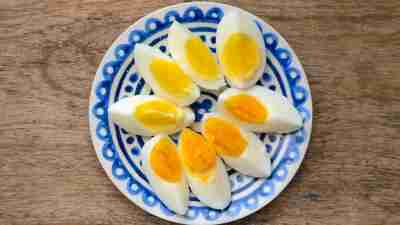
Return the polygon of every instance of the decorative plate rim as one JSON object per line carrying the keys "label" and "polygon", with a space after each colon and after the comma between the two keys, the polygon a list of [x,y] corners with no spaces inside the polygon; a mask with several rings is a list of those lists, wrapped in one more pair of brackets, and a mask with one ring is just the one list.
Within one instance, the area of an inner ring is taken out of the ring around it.
{"label": "decorative plate rim", "polygon": [[[261,21],[276,35],[274,44],[277,51],[279,42],[280,42],[279,48],[286,51],[291,59],[287,66],[289,66],[295,61],[297,65],[295,69],[299,69],[300,76],[293,78],[294,86],[301,77],[304,91],[309,93],[304,93],[304,101],[302,104],[308,103],[307,107],[309,115],[308,121],[309,125],[306,136],[302,137],[300,145],[303,144],[302,151],[296,163],[291,167],[292,172],[288,173],[281,188],[274,193],[270,200],[266,200],[253,209],[249,209],[238,215],[225,220],[208,220],[204,223],[211,224],[220,224],[235,221],[247,216],[259,210],[277,197],[287,186],[296,174],[304,159],[311,138],[312,130],[312,117],[313,111],[311,93],[304,70],[297,56],[287,42],[273,27],[262,20],[246,11],[236,7],[220,3],[208,2],[189,2],[169,6],[152,12],[139,19],[125,30],[111,45],[103,57],[99,66],[92,84],[91,91],[88,117],[91,137],[93,146],[97,156],[108,177],[119,190],[129,199],[145,211],[163,219],[173,222],[187,224],[196,224],[196,220],[176,219],[180,217],[164,215],[148,208],[144,205],[139,203],[125,190],[123,185],[116,180],[116,174],[113,174],[113,170],[110,165],[106,166],[105,163],[110,163],[99,153],[102,148],[99,143],[99,136],[94,134],[98,129],[99,122],[94,121],[93,116],[98,116],[94,110],[97,103],[98,91],[97,84],[102,81],[110,81],[103,74],[105,67],[110,60],[116,60],[112,58],[118,58],[118,55],[114,55],[114,51],[124,44],[120,40],[127,37],[139,23],[150,19],[159,14],[174,9],[180,10],[180,8],[184,8],[192,6],[215,7],[222,9],[230,8],[236,8],[245,12]],[[118,70],[120,70],[124,64],[128,59],[124,57]],[[289,83],[290,91],[293,91]],[[118,157],[119,152],[115,151]],[[281,64],[282,68],[285,66]],[[289,82],[289,75],[287,78]],[[111,143],[113,142],[111,136]]]}

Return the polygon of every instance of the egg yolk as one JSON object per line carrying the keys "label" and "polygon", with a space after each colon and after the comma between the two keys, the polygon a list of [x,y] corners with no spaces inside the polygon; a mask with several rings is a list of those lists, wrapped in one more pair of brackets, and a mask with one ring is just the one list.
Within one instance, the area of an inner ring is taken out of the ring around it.
{"label": "egg yolk", "polygon": [[191,80],[180,68],[175,62],[163,59],[155,58],[150,64],[150,70],[154,77],[157,83],[159,84],[160,88],[164,90],[170,94],[179,97],[184,97],[190,95],[193,89],[194,84]]}
{"label": "egg yolk", "polygon": [[250,95],[240,94],[230,97],[224,101],[224,108],[234,116],[240,120],[244,122],[260,124],[265,122],[268,116],[268,112],[264,105],[255,97]]}
{"label": "egg yolk", "polygon": [[194,71],[197,72],[200,77],[205,80],[214,80],[218,78],[218,71],[219,73],[217,62],[209,48],[205,45],[199,37],[193,37],[186,41],[185,46],[185,53],[189,64]]}
{"label": "egg yolk", "polygon": [[168,138],[162,138],[154,147],[150,154],[150,164],[155,174],[164,180],[170,182],[174,183],[180,181],[181,177],[181,167],[179,157],[177,152],[176,145]]}
{"label": "egg yolk", "polygon": [[181,157],[183,163],[188,170],[192,175],[197,177],[204,181],[207,181],[216,166],[216,154],[215,150],[212,146],[207,143],[203,136],[189,129],[185,128],[182,132],[180,138],[179,149],[179,153]]}
{"label": "egg yolk", "polygon": [[154,131],[162,132],[175,127],[183,123],[184,117],[184,112],[172,103],[166,101],[158,100],[150,100],[152,101],[147,101],[137,106],[133,116],[139,121],[147,128]]}
{"label": "egg yolk", "polygon": [[260,47],[254,38],[246,34],[242,33],[234,33],[227,39],[223,46],[222,54],[220,58],[221,62],[224,67],[226,75],[230,79],[243,81],[250,80],[261,64],[261,56]]}
{"label": "egg yolk", "polygon": [[208,142],[214,145],[216,150],[218,154],[223,156],[238,157],[243,153],[247,146],[247,141],[242,135],[239,128],[228,122],[224,120],[216,118],[209,118],[205,121],[203,133]]}

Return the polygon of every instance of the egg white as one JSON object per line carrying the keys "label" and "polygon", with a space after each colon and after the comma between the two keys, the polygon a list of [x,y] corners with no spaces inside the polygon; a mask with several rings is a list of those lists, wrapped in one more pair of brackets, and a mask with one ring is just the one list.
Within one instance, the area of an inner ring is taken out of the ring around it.
{"label": "egg white", "polygon": [[227,207],[230,203],[231,199],[231,189],[228,175],[225,166],[222,161],[218,156],[217,158],[215,172],[206,182],[192,175],[186,171],[186,177],[192,192],[201,202],[209,207],[216,209],[223,209]]}
{"label": "egg white", "polygon": [[189,195],[189,191],[187,182],[183,172],[181,178],[179,182],[174,183],[166,181],[159,177],[153,170],[150,164],[150,154],[155,146],[161,139],[170,137],[164,135],[158,135],[147,141],[143,148],[144,153],[143,168],[146,175],[153,190],[164,204],[171,210],[179,214],[184,215],[188,208]]}
{"label": "egg white", "polygon": [[[266,150],[264,145],[258,137],[253,133],[245,130],[237,126],[240,131],[241,136],[247,141],[247,145],[245,149],[242,154],[237,157],[235,157],[224,155],[219,155],[224,161],[228,165],[239,172],[243,174],[255,177],[268,177],[271,173],[271,158],[269,154]],[[204,114],[203,122],[210,118],[217,118],[229,122],[229,120],[225,119],[223,115],[221,115],[214,113]],[[201,130],[204,131],[204,124]]]}
{"label": "egg white", "polygon": [[190,95],[183,97],[178,97],[173,95],[173,93],[169,93],[161,87],[154,77],[150,69],[150,65],[152,61],[156,58],[158,58],[169,61],[173,61],[170,57],[159,50],[160,49],[150,47],[150,46],[143,44],[136,44],[134,51],[135,64],[139,73],[150,87],[151,87],[155,94],[161,97],[171,101],[178,105],[183,106],[189,105],[195,101],[200,95],[200,90],[197,85],[193,82],[192,89]]}
{"label": "egg white", "polygon": [[[302,117],[295,107],[290,103],[288,99],[281,95],[264,87],[259,86],[255,86],[247,90],[241,90],[233,88],[230,88],[221,93],[218,99],[217,106],[217,111],[223,114],[227,119],[231,120],[243,128],[250,131],[261,132],[288,133],[296,130],[302,127],[303,123]],[[268,114],[267,120],[261,124],[250,123],[242,121],[233,115],[224,108],[224,103],[227,98],[244,93],[256,97],[264,106],[267,110]]]}
{"label": "egg white", "polygon": [[189,39],[190,39],[196,36],[180,23],[175,21],[169,29],[168,36],[168,49],[171,54],[173,59],[178,63],[183,71],[191,77],[193,81],[203,88],[211,90],[216,90],[226,85],[223,74],[221,72],[218,76],[216,80],[205,80],[201,78],[201,76],[189,63],[185,53],[185,45]]}
{"label": "egg white", "polygon": [[[145,101],[160,100],[164,100],[154,95],[137,95],[133,96],[124,98],[113,104],[109,108],[109,114],[112,121],[132,134],[147,136],[151,136],[155,135],[159,133],[158,131],[153,131],[145,127],[141,122],[134,118],[134,113],[138,105],[147,102]],[[172,134],[177,132],[185,127],[190,125],[194,120],[194,114],[191,109],[185,107],[180,109],[184,111],[184,120],[183,124],[177,126],[169,130],[161,133],[167,134]]]}
{"label": "egg white", "polygon": [[[202,203],[209,207],[216,209],[222,209],[226,208],[229,204],[231,200],[231,188],[229,179],[227,171],[224,164],[220,158],[216,155],[216,164],[206,181],[192,174],[189,170],[185,164],[183,167],[183,169],[192,192]],[[178,151],[182,151],[181,141],[178,144]]]}
{"label": "egg white", "polygon": [[[262,35],[255,22],[253,18],[248,15],[238,11],[239,10],[235,10],[230,12],[222,18],[221,22],[218,24],[216,40],[217,46],[217,53],[220,63],[221,61],[221,54],[223,51],[224,46],[229,37],[233,34],[238,33],[243,33],[248,35],[254,38],[258,45],[260,49],[261,56],[261,63],[258,69],[253,75],[251,79],[244,81],[228,79],[230,77],[226,77],[230,85],[237,88],[247,88],[255,84],[260,78],[265,68],[266,62],[265,60],[266,56],[266,52]],[[225,74],[224,67],[221,63],[221,67]],[[247,52],[243,52],[244,56]]]}

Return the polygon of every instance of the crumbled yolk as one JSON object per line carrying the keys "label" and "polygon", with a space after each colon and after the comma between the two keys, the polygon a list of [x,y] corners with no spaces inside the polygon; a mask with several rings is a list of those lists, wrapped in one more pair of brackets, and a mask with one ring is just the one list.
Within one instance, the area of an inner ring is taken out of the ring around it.
{"label": "crumbled yolk", "polygon": [[218,73],[219,71],[216,59],[215,58],[209,48],[204,44],[200,38],[196,37],[191,37],[185,44],[185,52],[188,62],[195,72],[197,72],[201,79],[208,80],[214,80],[218,78]]}
{"label": "crumbled yolk", "polygon": [[194,85],[190,78],[185,74],[175,62],[163,59],[155,58],[150,64],[150,70],[159,86],[164,90],[170,94],[179,97],[184,97],[190,95]]}
{"label": "crumbled yolk", "polygon": [[230,97],[224,101],[224,107],[227,111],[240,120],[245,122],[252,123],[260,124],[265,122],[268,116],[268,112],[264,105],[255,97],[250,95],[243,94],[240,94]]}
{"label": "crumbled yolk", "polygon": [[233,80],[237,80],[244,81],[251,79],[261,64],[261,56],[260,47],[254,38],[246,34],[242,33],[234,33],[227,39],[223,46],[223,49],[221,55],[221,62],[224,67],[225,71],[227,77]]}
{"label": "crumbled yolk", "polygon": [[174,183],[180,181],[181,175],[181,167],[179,157],[177,151],[176,145],[168,138],[162,138],[154,147],[150,154],[150,163],[151,167],[157,176],[168,182]]}
{"label": "crumbled yolk", "polygon": [[224,120],[217,118],[208,118],[204,123],[203,135],[204,135],[208,142],[214,145],[218,154],[223,156],[238,157],[244,152],[247,146],[247,141],[242,135],[239,128],[228,122]]}
{"label": "crumbled yolk", "polygon": [[216,167],[216,154],[215,150],[212,146],[207,143],[203,136],[189,129],[185,128],[182,132],[180,137],[179,150],[179,154],[181,157],[184,166],[188,169],[189,173],[196,177],[200,178],[203,181],[207,181]]}
{"label": "crumbled yolk", "polygon": [[180,109],[174,104],[163,100],[150,100],[138,105],[134,113],[134,118],[138,120],[147,128],[154,131],[162,132],[168,130],[177,126],[183,123],[184,117],[184,112]]}

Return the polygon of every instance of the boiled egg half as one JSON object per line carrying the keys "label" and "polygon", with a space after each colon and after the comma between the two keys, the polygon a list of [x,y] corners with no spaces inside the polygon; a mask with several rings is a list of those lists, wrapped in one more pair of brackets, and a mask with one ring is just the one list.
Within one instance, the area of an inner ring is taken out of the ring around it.
{"label": "boiled egg half", "polygon": [[196,84],[191,79],[170,57],[160,51],[159,49],[153,48],[144,44],[138,44],[135,46],[134,53],[135,61],[139,74],[153,90],[155,94],[177,104],[177,105],[184,106],[191,104],[200,96],[200,90]]}
{"label": "boiled egg half", "polygon": [[260,132],[267,132],[286,133],[294,131],[302,127],[303,122],[301,116],[295,107],[283,96],[275,92],[260,86],[255,86],[247,90],[241,90],[233,88],[226,89],[223,93],[220,94],[217,104],[217,110],[225,116],[226,118],[231,120],[246,130]]}
{"label": "boiled egg half", "polygon": [[157,135],[144,144],[143,151],[145,152],[144,157],[143,169],[153,190],[164,204],[173,211],[179,214],[184,214],[187,210],[188,206],[189,192],[188,187],[181,163],[178,154],[176,145],[167,135]]}
{"label": "boiled egg half", "polygon": [[137,95],[130,97],[124,98],[113,104],[109,108],[109,113],[112,121],[132,134],[147,136],[152,136],[158,134],[172,134],[191,124],[194,120],[194,113],[188,108],[184,107],[180,107],[169,101],[153,95]]}
{"label": "boiled egg half", "polygon": [[173,59],[177,62],[184,72],[192,78],[192,80],[200,86],[206,89],[215,90],[225,86],[225,81],[223,76],[217,63],[217,59],[208,47],[199,37],[195,35],[180,23],[175,21],[169,29],[168,36],[168,47]]}
{"label": "boiled egg half", "polygon": [[254,134],[244,130],[222,116],[214,113],[210,114],[205,114],[202,121],[202,133],[208,142],[213,145],[218,155],[223,158],[226,164],[240,172],[246,175],[257,177],[268,177],[271,172],[271,160],[269,155],[260,139]]}
{"label": "boiled egg half", "polygon": [[228,175],[225,166],[221,160],[217,155],[215,150],[206,140],[203,136],[185,127],[180,136],[178,146],[178,150],[189,185],[192,191],[203,204],[215,209],[223,209],[227,207],[231,200],[231,190]]}
{"label": "boiled egg half", "polygon": [[222,19],[218,26],[216,42],[217,44],[217,54],[223,72],[231,86],[238,88],[247,88],[255,84],[261,76],[264,70],[266,63],[265,59],[266,53],[262,35],[253,18],[248,15],[238,11],[232,11],[222,18]]}

